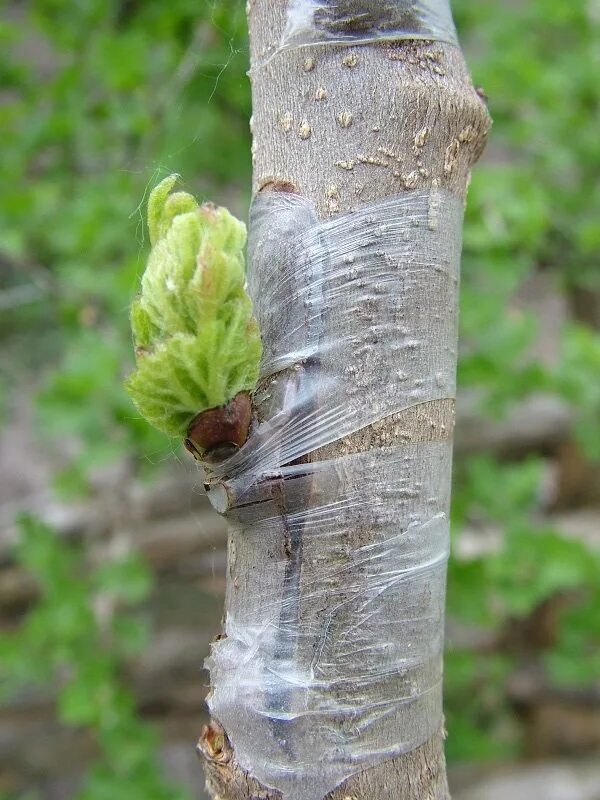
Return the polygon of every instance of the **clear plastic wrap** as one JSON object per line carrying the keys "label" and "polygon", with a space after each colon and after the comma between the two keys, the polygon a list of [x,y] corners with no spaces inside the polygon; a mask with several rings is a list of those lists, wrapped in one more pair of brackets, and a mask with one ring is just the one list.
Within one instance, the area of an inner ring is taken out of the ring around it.
{"label": "clear plastic wrap", "polygon": [[322,223],[307,200],[281,192],[259,194],[251,210],[248,284],[265,343],[261,388],[254,401],[261,414],[244,446],[228,460],[211,466],[210,498],[231,522],[225,637],[213,644],[208,664],[211,674],[210,711],[224,725],[240,764],[266,785],[281,791],[286,800],[319,800],[353,772],[422,744],[440,725],[445,566],[448,553],[448,515],[451,450],[450,441],[405,442],[396,430],[391,447],[381,438],[376,448],[309,463],[292,463],[321,447],[422,402],[455,396],[456,318],[462,203],[449,194],[436,189],[407,193]]}
{"label": "clear plastic wrap", "polygon": [[[233,744],[237,760],[265,784],[278,789],[290,800],[319,800],[345,778],[362,767],[409,750],[425,741],[440,724],[445,573],[448,550],[448,507],[451,449],[449,443],[424,443],[390,451],[378,450],[330,461],[284,468],[280,478],[287,513],[279,515],[271,503],[251,510],[252,522],[238,522],[233,528],[230,545],[240,571],[266,579],[247,588],[242,603],[239,588],[229,586],[229,608],[224,637],[213,645],[210,667],[212,685],[211,712],[223,724]],[[376,529],[376,535],[363,543],[363,531]],[[268,576],[259,567],[269,562]],[[302,574],[296,569],[301,557]]]}
{"label": "clear plastic wrap", "polygon": [[262,377],[279,376],[285,368],[293,368],[285,380],[264,381],[256,404],[269,408],[261,425],[255,428],[246,444],[231,458],[214,467],[215,475],[235,478],[238,495],[262,473],[268,473],[312,451],[394,413],[429,400],[454,397],[457,337],[457,304],[463,206],[459,199],[438,189],[408,192],[319,224],[309,201],[294,195],[272,192],[259,195],[250,212],[248,287],[264,343]]}
{"label": "clear plastic wrap", "polygon": [[309,45],[323,42],[349,44],[357,44],[373,41],[411,39],[438,40],[456,44],[457,38],[448,0],[290,0],[288,7],[286,25],[279,49]]}

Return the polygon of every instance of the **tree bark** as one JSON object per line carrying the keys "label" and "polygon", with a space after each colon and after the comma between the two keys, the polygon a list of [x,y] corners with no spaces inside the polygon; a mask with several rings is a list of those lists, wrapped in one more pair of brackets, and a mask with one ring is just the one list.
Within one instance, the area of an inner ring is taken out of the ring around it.
{"label": "tree bark", "polygon": [[[416,40],[380,42],[355,46],[326,44],[285,50],[263,64],[279,43],[285,22],[286,0],[248,0],[252,72],[253,112],[253,192],[265,191],[291,184],[297,193],[311,200],[323,220],[412,189],[443,188],[461,199],[465,197],[470,168],[482,151],[490,122],[483,99],[472,86],[460,49],[446,43]],[[445,800],[449,798],[443,748],[445,731],[441,729],[420,747],[355,774],[327,796],[332,800]],[[305,461],[317,461],[403,442],[443,441],[452,437],[455,401],[445,398],[412,407],[311,453]],[[213,797],[222,800],[248,800],[256,797],[275,800],[281,794],[263,786],[237,764],[234,751],[217,721],[205,730],[198,746],[205,758],[207,786]],[[228,579],[244,581],[248,577],[234,572],[238,567],[231,562]]]}

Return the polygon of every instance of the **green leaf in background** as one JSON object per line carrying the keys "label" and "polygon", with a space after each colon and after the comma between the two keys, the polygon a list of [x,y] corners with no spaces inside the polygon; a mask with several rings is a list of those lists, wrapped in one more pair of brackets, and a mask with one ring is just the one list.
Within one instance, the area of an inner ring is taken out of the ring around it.
{"label": "green leaf in background", "polygon": [[102,563],[90,571],[84,552],[61,540],[53,529],[31,516],[22,516],[20,523],[20,535],[16,547],[17,560],[29,569],[39,583],[41,594],[40,602],[28,613],[20,628],[0,640],[0,699],[6,700],[37,685],[49,685],[56,695],[57,713],[62,724],[88,730],[94,737],[99,753],[77,797],[95,800],[118,796],[153,797],[168,800],[185,795],[164,779],[157,761],[157,739],[152,730],[139,719],[134,697],[122,681],[122,669],[131,657],[138,654],[147,641],[147,627],[130,609],[147,596],[151,583],[149,570],[134,553]]}

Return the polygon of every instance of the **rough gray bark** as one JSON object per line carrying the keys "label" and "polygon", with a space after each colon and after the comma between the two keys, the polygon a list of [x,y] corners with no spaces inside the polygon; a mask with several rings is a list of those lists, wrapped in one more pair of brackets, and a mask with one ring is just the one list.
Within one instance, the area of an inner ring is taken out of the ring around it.
{"label": "rough gray bark", "polygon": [[[278,44],[284,24],[285,0],[250,0],[248,7],[252,64],[254,192],[270,190],[289,184],[314,203],[320,218],[327,218],[404,191],[429,187],[446,189],[462,199],[465,195],[470,168],[481,152],[490,123],[483,100],[473,88],[459,48],[441,43],[421,41],[386,42],[356,46],[321,45],[285,51],[259,66]],[[327,796],[333,800],[444,800],[449,797],[443,750],[444,730],[439,731],[416,750],[360,772]],[[407,441],[414,442],[451,439],[454,421],[454,401],[448,398],[415,406],[308,455],[309,462]],[[198,747],[205,757],[208,790],[216,798],[223,800],[274,799],[280,793],[264,788],[236,764],[235,755],[220,725],[215,721],[204,732]],[[250,556],[231,553],[228,578],[231,585],[244,585],[249,579]],[[269,564],[252,564],[252,568],[268,572]],[[364,543],[369,531],[358,531],[357,540]],[[233,592],[228,593],[228,607],[236,602]],[[315,741],[315,759],[320,758]]]}

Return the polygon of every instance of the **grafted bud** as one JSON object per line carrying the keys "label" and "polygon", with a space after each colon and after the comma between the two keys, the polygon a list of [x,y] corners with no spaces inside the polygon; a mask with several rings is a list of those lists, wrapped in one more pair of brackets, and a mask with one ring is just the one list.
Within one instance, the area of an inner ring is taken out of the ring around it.
{"label": "grafted bud", "polygon": [[137,366],[125,385],[135,405],[148,422],[169,435],[186,437],[191,424],[204,411],[225,406],[241,392],[252,392],[258,379],[262,347],[258,327],[245,286],[245,268],[243,250],[246,238],[246,227],[225,209],[208,204],[199,205],[190,194],[183,192],[170,193],[177,179],[175,174],[162,181],[151,193],[148,205],[148,221],[152,248],[141,283],[141,292],[132,305],[131,319]]}

